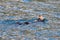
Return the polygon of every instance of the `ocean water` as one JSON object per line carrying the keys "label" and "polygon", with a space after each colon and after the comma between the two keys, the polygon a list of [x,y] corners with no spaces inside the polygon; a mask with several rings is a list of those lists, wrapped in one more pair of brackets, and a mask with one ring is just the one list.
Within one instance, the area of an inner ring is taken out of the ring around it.
{"label": "ocean water", "polygon": [[[1,0],[0,3],[0,40],[60,40],[60,0]],[[32,21],[38,17],[38,15],[41,15],[45,17],[48,21],[48,23],[46,20],[46,23],[42,22],[34,22]],[[26,25],[23,24],[23,25],[16,24],[16,22],[22,22],[22,23],[26,21],[31,22],[30,24]]]}

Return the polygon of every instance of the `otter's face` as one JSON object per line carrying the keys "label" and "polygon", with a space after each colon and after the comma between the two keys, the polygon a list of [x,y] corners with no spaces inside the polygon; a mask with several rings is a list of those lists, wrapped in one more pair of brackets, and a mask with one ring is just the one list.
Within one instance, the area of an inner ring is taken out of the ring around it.
{"label": "otter's face", "polygon": [[40,20],[43,20],[45,18],[43,16],[39,16]]}

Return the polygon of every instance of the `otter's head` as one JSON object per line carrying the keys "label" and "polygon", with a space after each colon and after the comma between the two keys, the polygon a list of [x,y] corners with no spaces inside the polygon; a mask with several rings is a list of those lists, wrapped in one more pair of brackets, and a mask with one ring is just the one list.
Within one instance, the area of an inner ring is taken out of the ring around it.
{"label": "otter's head", "polygon": [[37,17],[41,20],[43,20],[45,18],[41,15],[40,15]]}

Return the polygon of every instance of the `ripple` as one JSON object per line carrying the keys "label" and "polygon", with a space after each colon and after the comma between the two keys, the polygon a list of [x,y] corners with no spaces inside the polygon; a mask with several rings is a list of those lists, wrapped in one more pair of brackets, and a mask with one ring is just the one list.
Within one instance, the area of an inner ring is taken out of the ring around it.
{"label": "ripple", "polygon": [[31,2],[33,0],[21,0],[21,2]]}

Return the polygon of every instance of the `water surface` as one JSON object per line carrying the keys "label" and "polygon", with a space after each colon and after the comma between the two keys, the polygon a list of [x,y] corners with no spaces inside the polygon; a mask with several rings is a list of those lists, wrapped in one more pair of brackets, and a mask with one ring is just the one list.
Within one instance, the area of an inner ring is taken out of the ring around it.
{"label": "water surface", "polygon": [[[44,0],[46,1],[42,0],[8,0],[4,1],[1,1],[0,4],[0,39],[3,40],[59,40],[60,38],[60,2],[59,4],[60,1],[58,0],[59,1],[53,0]],[[47,20],[48,18],[48,23],[39,22],[28,24],[30,25],[20,25],[16,24],[17,20],[19,22],[21,21],[19,20],[24,21],[30,20],[31,23],[33,21],[30,19],[35,18],[39,17],[37,16],[39,15],[43,15]],[[22,19],[24,20],[21,20]]]}

